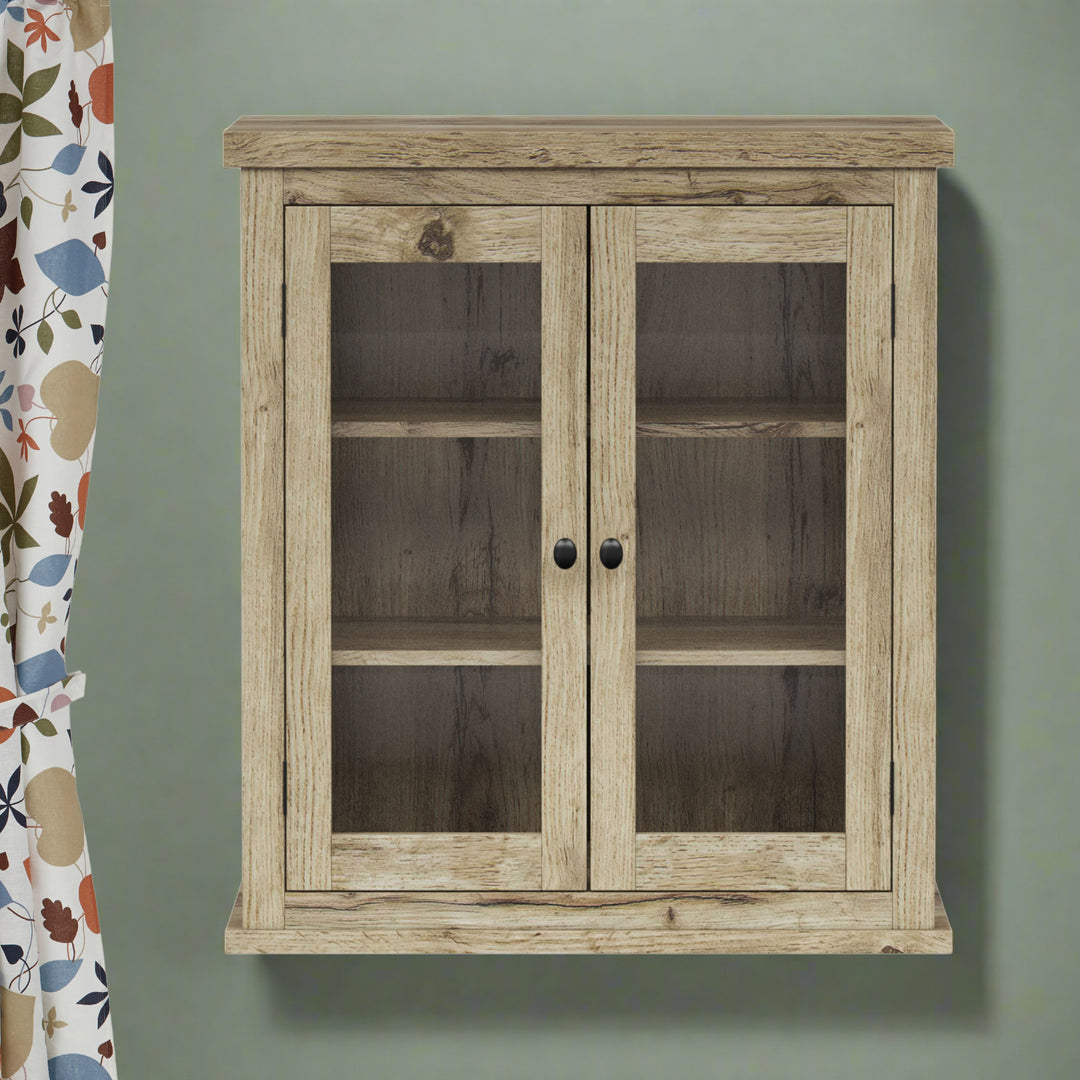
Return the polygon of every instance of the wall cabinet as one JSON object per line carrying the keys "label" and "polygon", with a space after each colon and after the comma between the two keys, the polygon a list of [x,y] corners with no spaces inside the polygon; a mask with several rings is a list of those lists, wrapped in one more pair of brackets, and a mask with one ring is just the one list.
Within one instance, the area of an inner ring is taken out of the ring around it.
{"label": "wall cabinet", "polygon": [[234,952],[950,952],[953,936],[934,886],[936,168],[952,164],[952,132],[935,118],[689,119],[249,118],[225,132],[226,163],[243,169],[243,878],[225,943]]}

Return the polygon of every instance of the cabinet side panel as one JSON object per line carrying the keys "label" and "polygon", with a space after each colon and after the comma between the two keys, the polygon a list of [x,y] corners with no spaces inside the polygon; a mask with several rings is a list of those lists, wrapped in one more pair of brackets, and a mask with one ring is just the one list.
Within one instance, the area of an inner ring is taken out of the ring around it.
{"label": "cabinet side panel", "polygon": [[[542,696],[542,889],[574,890],[587,888],[587,579],[588,575],[586,501],[587,465],[586,260],[587,233],[585,208],[548,206],[542,210],[542,532]],[[569,570],[556,567],[552,553],[557,540],[567,537],[581,548],[581,555]]]}
{"label": "cabinet side panel", "polygon": [[[591,255],[591,493],[591,533],[589,547],[592,604],[591,627],[590,769],[591,773],[591,888],[605,890],[627,890],[635,888],[635,584],[636,562],[635,497],[635,209],[620,207],[597,207],[592,210]],[[603,539],[618,538],[625,552],[621,565],[614,570],[604,569],[597,555]]]}
{"label": "cabinet side panel", "polygon": [[895,788],[894,843],[894,927],[920,929],[934,926],[936,734],[935,695],[936,628],[936,289],[936,171],[927,169],[896,171],[894,274],[896,287],[896,330],[894,346],[894,494],[893,663]]}
{"label": "cabinet side panel", "polygon": [[283,341],[281,337],[283,252],[282,176],[279,170],[243,170],[241,174],[241,392],[242,414],[241,455],[242,708],[242,867],[243,923],[246,928],[277,929],[284,927],[284,826],[281,773],[284,756],[284,702]]}
{"label": "cabinet side panel", "polygon": [[330,210],[322,207],[296,207],[286,211],[287,338],[285,379],[287,420],[286,425],[286,701],[288,784],[286,867],[289,890],[330,889],[331,783],[331,538],[330,474],[331,460],[330,361]]}
{"label": "cabinet side panel", "polygon": [[891,209],[886,207],[853,207],[849,209],[848,274],[846,577],[846,786],[847,888],[857,891],[890,888],[891,830],[888,787],[891,752],[892,523],[891,519],[892,423],[892,388],[890,320],[892,270]]}

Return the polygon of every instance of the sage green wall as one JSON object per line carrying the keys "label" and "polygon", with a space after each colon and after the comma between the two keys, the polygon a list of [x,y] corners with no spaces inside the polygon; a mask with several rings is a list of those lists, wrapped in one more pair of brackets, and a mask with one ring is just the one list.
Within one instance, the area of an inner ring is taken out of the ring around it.
{"label": "sage green wall", "polygon": [[[1073,1077],[1078,1075],[1077,852],[1078,581],[1080,220],[1077,211],[1080,6],[1072,0],[846,0],[781,2],[360,0],[116,3],[118,190],[114,272],[93,495],[69,651],[91,680],[75,721],[80,777],[110,964],[120,1068],[128,1079],[308,1077],[859,1077]],[[958,167],[941,181],[940,884],[957,931],[953,958],[225,958],[220,937],[239,874],[238,501],[238,174],[221,170],[220,132],[239,113],[938,113],[958,131]]]}

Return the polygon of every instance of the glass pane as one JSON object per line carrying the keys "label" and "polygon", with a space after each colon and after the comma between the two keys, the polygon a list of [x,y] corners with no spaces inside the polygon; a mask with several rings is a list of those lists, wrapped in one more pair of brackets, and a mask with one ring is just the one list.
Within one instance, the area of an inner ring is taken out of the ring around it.
{"label": "glass pane", "polygon": [[639,667],[637,677],[637,828],[639,832],[842,832],[844,828],[844,669],[837,667]]}
{"label": "glass pane", "polygon": [[[844,668],[832,664],[842,644],[845,589],[845,478],[846,268],[843,264],[639,264],[637,272],[637,392],[639,417],[649,421],[637,439],[637,615],[648,624],[650,641],[663,646],[665,632],[683,643],[733,641],[748,627],[769,632],[754,639],[777,656],[758,666],[679,666],[679,655],[670,657],[671,667],[638,667],[637,827],[640,832],[844,831]],[[783,655],[795,648],[824,650],[822,628],[828,628],[833,656],[810,665]]]}
{"label": "glass pane", "polygon": [[774,264],[642,263],[637,269],[637,371],[639,400],[696,398],[843,404],[845,396],[846,266],[842,264]]}
{"label": "glass pane", "polygon": [[333,673],[332,826],[334,832],[538,832],[540,828],[540,667],[338,667]]}
{"label": "glass pane", "polygon": [[[537,832],[540,827],[540,667],[492,666],[451,665],[462,649],[500,650],[535,635],[538,654],[540,606],[540,266],[533,264],[335,264],[332,269],[331,388],[335,433],[331,455],[332,612],[338,637],[380,652],[379,666],[334,666],[332,690],[333,830],[339,832]],[[418,666],[397,654],[421,644],[426,652],[447,654],[439,666]]]}
{"label": "glass pane", "polygon": [[378,400],[421,399],[478,401],[486,399],[539,399],[541,358],[540,321],[540,264],[337,264],[331,267],[332,340],[331,385],[333,398]]}
{"label": "glass pane", "polygon": [[332,614],[339,618],[468,618],[499,617],[540,618],[540,439],[336,438],[332,447]]}
{"label": "glass pane", "polygon": [[639,617],[728,616],[806,618],[844,615],[845,529],[845,460],[843,439],[733,438],[687,438],[638,438],[637,458],[638,559],[637,564],[637,607]]}

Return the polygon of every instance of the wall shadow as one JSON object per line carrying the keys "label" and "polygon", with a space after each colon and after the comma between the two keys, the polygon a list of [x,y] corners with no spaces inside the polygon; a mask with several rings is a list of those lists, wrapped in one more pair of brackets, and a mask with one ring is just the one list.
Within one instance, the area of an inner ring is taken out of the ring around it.
{"label": "wall shadow", "polygon": [[990,401],[990,317],[994,283],[988,241],[970,197],[947,172],[940,173],[939,486],[939,884],[956,933],[953,957],[485,957],[264,957],[257,961],[267,974],[275,1023],[290,1028],[371,1030],[465,1025],[469,1028],[596,1025],[638,1026],[656,1023],[747,1029],[805,1024],[840,1029],[980,1029],[990,1021],[987,986],[988,856],[985,820],[987,807],[988,429]]}

